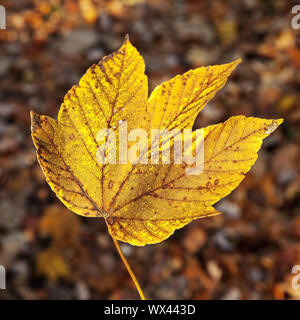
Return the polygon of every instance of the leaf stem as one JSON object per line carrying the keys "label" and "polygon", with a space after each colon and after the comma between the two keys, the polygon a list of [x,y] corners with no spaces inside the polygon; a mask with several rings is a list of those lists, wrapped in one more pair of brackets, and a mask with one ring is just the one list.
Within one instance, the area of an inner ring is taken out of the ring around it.
{"label": "leaf stem", "polygon": [[142,290],[136,277],[123,253],[121,249],[117,240],[111,235],[115,246],[125,266],[133,281],[140,296],[141,300],[146,300],[146,299]]}

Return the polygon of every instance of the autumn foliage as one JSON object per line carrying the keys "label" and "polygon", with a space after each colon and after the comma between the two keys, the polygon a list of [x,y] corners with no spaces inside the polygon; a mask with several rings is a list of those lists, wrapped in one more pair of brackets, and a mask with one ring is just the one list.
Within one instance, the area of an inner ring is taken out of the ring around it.
{"label": "autumn foliage", "polygon": [[117,239],[137,246],[159,242],[167,238],[177,229],[196,219],[218,214],[212,205],[227,195],[238,186],[255,161],[263,139],[276,129],[283,120],[270,120],[240,116],[233,117],[223,123],[205,128],[204,139],[201,148],[204,148],[204,171],[198,176],[185,175],[185,166],[172,163],[168,165],[116,164],[99,164],[96,159],[98,144],[96,137],[98,131],[103,128],[117,128],[120,120],[127,121],[129,130],[138,124],[145,129],[181,129],[191,127],[198,113],[225,83],[229,75],[240,61],[227,64],[195,69],[174,78],[157,87],[147,100],[147,78],[144,73],[145,66],[142,58],[126,37],[125,42],[118,51],[100,61],[99,65],[93,65],[80,80],[79,85],[73,87],[67,94],[59,112],[58,121],[32,112],[32,135],[37,151],[38,158],[47,180],[51,187],[64,204],[75,213],[86,216],[99,216],[106,220],[110,234]]}

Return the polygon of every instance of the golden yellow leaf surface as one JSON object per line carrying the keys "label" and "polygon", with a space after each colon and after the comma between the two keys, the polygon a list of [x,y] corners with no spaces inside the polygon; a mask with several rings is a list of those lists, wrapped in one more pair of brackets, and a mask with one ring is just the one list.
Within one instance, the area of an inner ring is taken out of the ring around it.
{"label": "golden yellow leaf surface", "polygon": [[[127,131],[140,128],[149,133],[151,129],[170,130],[191,128],[198,113],[223,85],[240,60],[228,64],[197,68],[174,78],[157,87],[147,100],[148,92],[147,78],[144,73],[144,61],[127,38],[119,50],[88,69],[78,84],[68,92],[59,111],[58,120],[32,112],[32,137],[37,150],[37,157],[49,184],[61,201],[71,210],[80,215],[91,217],[103,217],[112,236],[119,240],[135,245],[142,245],[160,242],[170,236],[174,231],[195,219],[219,214],[212,206],[237,187],[256,160],[263,139],[276,129],[282,120],[270,120],[240,116],[231,117],[226,122],[204,128],[204,139],[200,143],[193,141],[193,148],[199,147],[204,153],[204,169],[200,175],[186,175],[186,165],[173,163],[167,164],[98,163],[96,155],[100,144],[97,134],[102,129],[118,130],[122,122],[127,121]],[[124,147],[123,142],[116,136],[118,150]]]}

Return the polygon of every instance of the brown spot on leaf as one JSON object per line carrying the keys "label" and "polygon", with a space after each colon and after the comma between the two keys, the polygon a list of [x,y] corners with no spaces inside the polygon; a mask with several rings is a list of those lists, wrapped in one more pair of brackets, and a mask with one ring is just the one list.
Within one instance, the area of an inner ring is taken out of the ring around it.
{"label": "brown spot on leaf", "polygon": [[114,218],[109,217],[108,216],[107,221],[109,225],[113,225],[115,221]]}

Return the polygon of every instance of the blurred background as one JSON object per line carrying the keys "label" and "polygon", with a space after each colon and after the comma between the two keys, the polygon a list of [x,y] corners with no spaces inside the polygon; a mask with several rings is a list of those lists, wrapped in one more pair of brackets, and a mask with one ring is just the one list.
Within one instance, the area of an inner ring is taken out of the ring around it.
{"label": "blurred background", "polygon": [[198,1],[186,0],[111,0],[51,0],[47,1],[27,0],[3,0],[7,15],[7,30],[0,30],[0,264],[7,269],[7,290],[0,290],[1,299],[134,299],[139,297],[114,247],[103,220],[79,217],[66,209],[50,189],[37,162],[30,134],[29,110],[56,117],[65,93],[77,82],[88,67],[119,47],[126,33],[144,57],[151,90],[157,85],[179,73],[204,65],[225,63],[241,57],[243,61],[230,78],[228,84],[206,107],[196,121],[196,126],[201,127],[221,122],[234,115],[256,116],[270,118],[283,117],[286,121],[264,142],[256,163],[240,186],[230,195],[215,206],[225,214],[221,216],[194,221],[160,244],[137,248],[123,243],[122,248],[137,275],[147,297],[154,299],[300,299],[300,290],[293,290],[291,284],[293,265],[300,264],[300,66],[300,32],[291,28],[293,1],[267,0]]}

